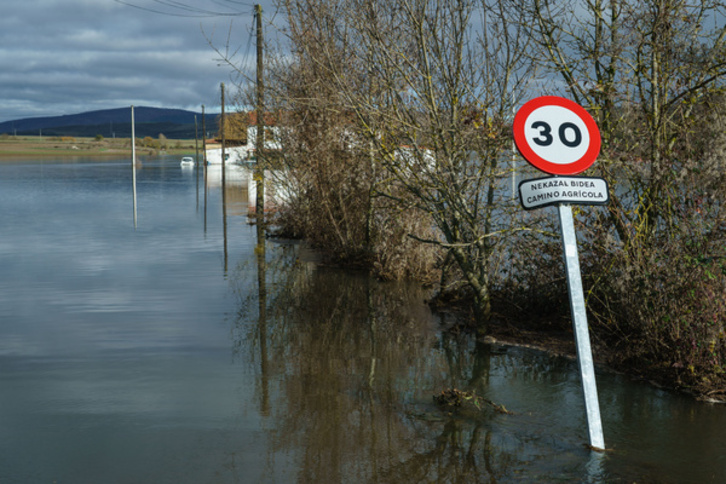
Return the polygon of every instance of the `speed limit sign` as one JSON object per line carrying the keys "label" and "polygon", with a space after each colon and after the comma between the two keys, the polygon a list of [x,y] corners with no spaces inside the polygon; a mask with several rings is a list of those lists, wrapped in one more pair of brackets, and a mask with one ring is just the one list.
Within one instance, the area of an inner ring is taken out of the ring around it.
{"label": "speed limit sign", "polygon": [[524,158],[535,167],[547,173],[557,175],[574,175],[582,172],[591,166],[599,154],[601,143],[599,130],[594,120],[585,109],[573,101],[555,96],[542,96],[529,101],[522,106],[514,117],[513,130],[516,146]]}

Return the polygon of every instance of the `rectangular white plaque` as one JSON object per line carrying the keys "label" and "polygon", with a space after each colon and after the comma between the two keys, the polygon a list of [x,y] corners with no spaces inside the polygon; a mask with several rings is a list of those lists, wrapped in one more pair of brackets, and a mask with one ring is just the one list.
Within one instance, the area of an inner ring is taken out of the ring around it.
{"label": "rectangular white plaque", "polygon": [[523,207],[529,210],[560,203],[592,205],[604,205],[609,201],[608,184],[603,178],[564,176],[556,176],[544,178],[520,181],[519,188],[520,201]]}

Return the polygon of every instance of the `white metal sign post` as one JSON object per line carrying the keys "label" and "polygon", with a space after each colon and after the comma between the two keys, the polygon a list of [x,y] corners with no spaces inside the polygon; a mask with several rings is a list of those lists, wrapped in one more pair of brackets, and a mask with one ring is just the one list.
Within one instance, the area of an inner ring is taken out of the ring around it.
{"label": "white metal sign post", "polygon": [[[525,209],[532,209],[554,204],[558,206],[564,256],[579,368],[582,381],[589,435],[590,447],[599,450],[605,449],[603,433],[585,305],[571,203],[584,204],[603,204],[608,202],[608,188],[604,180],[597,178],[571,177],[555,177],[524,181],[519,184],[520,199]],[[600,151],[601,140],[598,128],[591,116],[579,105],[567,99],[554,96],[543,96],[527,102],[516,114],[513,125],[514,137],[518,150],[527,161],[540,170],[553,175],[575,175],[582,172],[592,165]]]}

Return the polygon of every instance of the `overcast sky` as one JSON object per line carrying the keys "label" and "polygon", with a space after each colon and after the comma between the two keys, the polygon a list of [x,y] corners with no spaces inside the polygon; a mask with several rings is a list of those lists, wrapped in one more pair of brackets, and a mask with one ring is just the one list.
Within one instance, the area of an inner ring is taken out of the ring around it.
{"label": "overcast sky", "polygon": [[[189,109],[200,112],[202,103],[208,112],[219,112],[220,82],[232,88],[233,74],[229,66],[219,66],[218,55],[208,43],[224,48],[230,35],[230,45],[237,50],[236,60],[238,64],[247,59],[254,66],[253,10],[255,2],[263,5],[263,18],[275,16],[272,1],[199,0],[10,0],[3,3],[0,22],[0,122],[31,117],[71,114],[92,110],[123,107],[131,105]],[[177,5],[194,5],[192,11]]]}

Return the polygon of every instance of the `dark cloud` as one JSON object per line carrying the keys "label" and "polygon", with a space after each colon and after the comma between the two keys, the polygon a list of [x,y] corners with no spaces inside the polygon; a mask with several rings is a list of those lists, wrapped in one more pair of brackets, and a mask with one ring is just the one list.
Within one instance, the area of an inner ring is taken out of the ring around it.
{"label": "dark cloud", "polygon": [[[127,4],[114,0],[37,0],[33,2],[12,2],[3,7],[0,25],[0,121],[29,117],[70,114],[88,110],[121,107],[127,105],[169,107],[199,110],[203,103],[211,113],[219,106],[219,83],[230,83],[232,70],[218,62],[218,55],[209,43],[221,47],[229,41],[233,49],[247,52],[253,21],[253,3],[226,0],[199,0],[192,2],[162,2],[154,0],[128,0]],[[269,0],[262,3],[265,12],[272,10]],[[179,5],[194,4],[191,8],[171,7],[172,3]]]}

